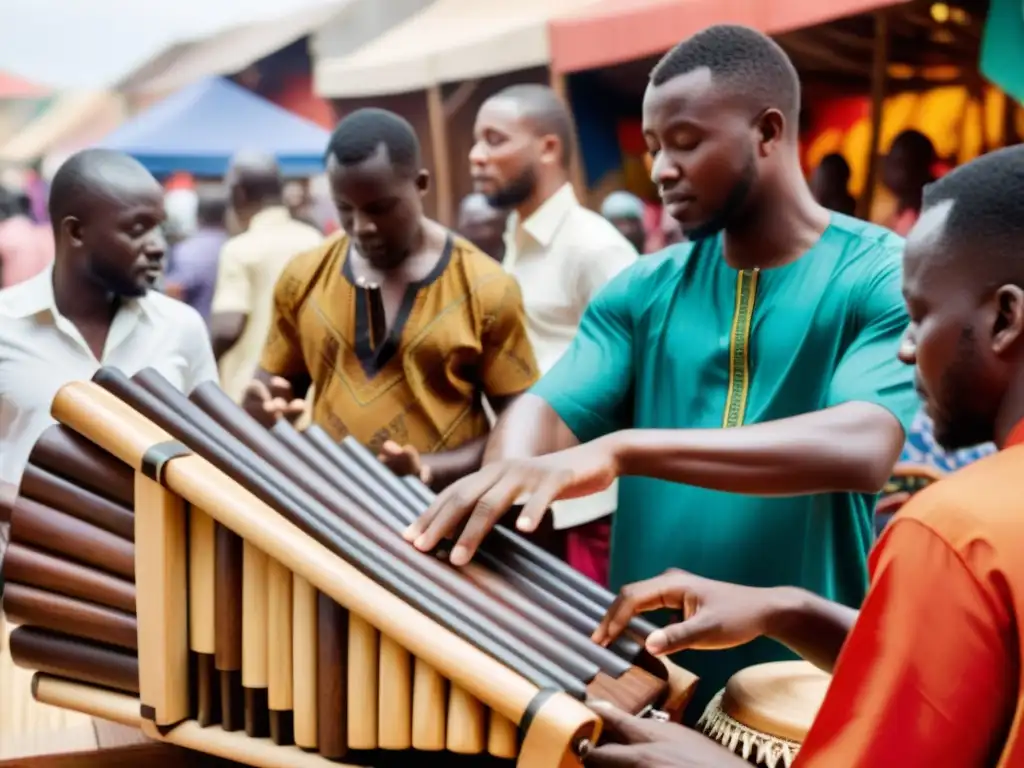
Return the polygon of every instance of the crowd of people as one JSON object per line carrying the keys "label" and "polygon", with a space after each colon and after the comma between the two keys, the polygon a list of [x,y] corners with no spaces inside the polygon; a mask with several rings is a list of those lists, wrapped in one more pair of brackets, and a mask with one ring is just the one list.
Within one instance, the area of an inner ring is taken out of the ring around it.
{"label": "crowd of people", "polygon": [[[648,255],[643,202],[622,191],[606,199],[599,214],[581,204],[569,179],[574,130],[566,105],[548,87],[518,84],[489,97],[477,114],[470,160],[475,193],[460,203],[456,234],[423,214],[430,178],[411,124],[386,109],[361,109],[341,119],[325,151],[327,181],[341,230],[329,236],[290,194],[273,157],[247,153],[236,157],[222,187],[199,195],[194,231],[168,244],[164,190],[140,163],[122,154],[93,148],[74,155],[53,176],[49,200],[52,254],[47,255],[22,201],[5,202],[0,237],[6,288],[0,294],[0,479],[15,486],[59,387],[111,365],[129,374],[153,366],[184,392],[214,379],[261,424],[309,419],[337,440],[351,434],[399,473],[417,475],[440,493],[405,538],[427,553],[451,537],[450,562],[464,566],[493,525],[512,525],[583,572],[621,592],[593,639],[611,643],[634,615],[659,610],[663,629],[646,638],[648,651],[672,654],[701,680],[687,726],[738,669],[798,655],[833,673],[827,697],[799,756],[800,766],[1024,765],[1019,713],[1019,627],[1024,571],[1012,554],[1024,534],[1012,491],[1023,430],[1024,272],[1017,250],[1024,241],[1024,147],[1004,149],[942,174],[920,134],[903,134],[887,155],[883,177],[899,201],[888,227],[857,220],[842,158],[826,158],[808,183],[799,159],[800,77],[781,47],[752,29],[721,24],[697,33],[667,53],[651,73],[643,104],[644,133],[669,227],[658,227],[668,247]],[[583,757],[593,766],[726,766],[746,763],[688,727],[633,718],[601,708],[612,738]],[[872,550],[876,501],[900,460],[925,461],[940,454],[954,474],[908,500]]]}

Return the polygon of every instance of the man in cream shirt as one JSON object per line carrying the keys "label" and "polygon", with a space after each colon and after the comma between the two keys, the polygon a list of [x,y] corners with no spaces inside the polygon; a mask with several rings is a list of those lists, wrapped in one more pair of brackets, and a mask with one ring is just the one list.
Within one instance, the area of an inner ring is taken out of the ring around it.
{"label": "man in cream shirt", "polygon": [[[513,209],[506,228],[504,267],[518,279],[523,295],[530,339],[542,374],[551,368],[572,341],[587,304],[608,281],[637,258],[636,250],[609,221],[579,204],[569,179],[574,130],[568,110],[551,89],[541,85],[516,85],[499,92],[482,105],[475,123],[475,143],[469,157],[475,186],[496,207]],[[555,528],[567,531],[566,553],[569,563],[598,582],[607,583],[608,520],[616,505],[618,488],[614,485],[605,491],[586,498],[556,502],[552,509]]]}
{"label": "man in cream shirt", "polygon": [[221,250],[210,325],[214,351],[219,362],[222,386],[233,400],[240,402],[255,373],[270,327],[273,308],[273,291],[278,278],[286,265],[298,254],[317,247],[323,240],[322,234],[308,224],[295,220],[283,200],[283,182],[275,159],[271,156],[246,153],[234,158],[227,178],[233,211],[245,231],[229,240]]}
{"label": "man in cream shirt", "polygon": [[62,386],[73,381],[88,381],[101,366],[114,366],[130,376],[147,367],[155,368],[184,393],[218,376],[204,321],[193,308],[151,290],[161,273],[166,243],[161,228],[164,221],[163,189],[136,160],[109,150],[87,150],[71,157],[57,172],[51,185],[50,212],[56,243],[55,261],[37,276],[0,293],[0,483],[18,484],[34,443],[53,421],[50,410],[53,398]]}

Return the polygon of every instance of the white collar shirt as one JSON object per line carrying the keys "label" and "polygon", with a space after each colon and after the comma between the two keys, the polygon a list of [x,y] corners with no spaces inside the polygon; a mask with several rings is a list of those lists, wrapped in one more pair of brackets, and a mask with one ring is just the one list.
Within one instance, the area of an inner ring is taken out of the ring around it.
{"label": "white collar shirt", "polygon": [[95,357],[76,326],[57,311],[53,291],[53,265],[36,276],[0,293],[0,481],[17,484],[36,440],[54,421],[50,414],[52,402],[59,389],[69,382],[88,380],[103,366],[115,367],[130,376],[147,367],[155,368],[177,388],[186,393],[202,382],[217,380],[217,370],[206,325],[194,308],[154,291],[123,303],[112,322],[101,359]]}

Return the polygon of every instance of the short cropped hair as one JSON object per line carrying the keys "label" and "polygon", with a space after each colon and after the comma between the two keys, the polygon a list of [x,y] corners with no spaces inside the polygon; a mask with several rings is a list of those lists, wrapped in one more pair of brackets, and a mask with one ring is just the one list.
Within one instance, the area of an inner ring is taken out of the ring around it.
{"label": "short cropped hair", "polygon": [[363,108],[353,112],[341,120],[330,138],[327,153],[343,166],[357,165],[372,157],[384,146],[392,167],[411,174],[417,174],[422,168],[420,144],[412,125],[404,118],[393,112],[378,108]]}
{"label": "short cropped hair", "polygon": [[650,74],[651,84],[658,86],[676,77],[701,68],[708,68],[714,80],[747,97],[756,110],[776,108],[795,126],[800,110],[800,81],[795,66],[782,48],[769,37],[754,29],[738,25],[715,25],[701,31],[679,43],[660,60]]}
{"label": "short cropped hair", "polygon": [[222,189],[216,188],[214,189],[201,189],[198,194],[197,215],[198,223],[203,226],[224,227],[229,201],[228,194]]}
{"label": "short cropped hair", "polygon": [[1024,259],[1020,256],[1024,245],[1024,145],[1016,145],[991,152],[957,168],[924,188],[923,210],[948,202],[952,204],[941,235],[942,241],[955,248],[971,245],[972,252],[979,262],[991,259],[990,265],[1006,277],[1024,278]]}
{"label": "short cropped hair", "polygon": [[574,138],[575,132],[572,117],[567,106],[552,88],[538,84],[517,84],[502,89],[492,98],[510,100],[516,103],[523,118],[533,125],[535,132],[539,135],[553,135],[557,137],[562,147],[562,164],[565,169],[570,166],[574,148]]}
{"label": "short cropped hair", "polygon": [[74,154],[59,167],[50,184],[48,211],[55,232],[65,217],[78,215],[90,205],[98,192],[104,192],[127,180],[147,179],[155,185],[155,181],[149,172],[135,159],[121,152],[102,148],[90,148]]}

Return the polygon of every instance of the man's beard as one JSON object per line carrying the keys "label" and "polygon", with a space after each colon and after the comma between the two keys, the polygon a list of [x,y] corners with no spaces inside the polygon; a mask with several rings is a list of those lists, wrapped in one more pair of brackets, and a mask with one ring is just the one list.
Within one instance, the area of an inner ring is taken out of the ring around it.
{"label": "man's beard", "polygon": [[88,267],[87,274],[90,281],[105,292],[119,298],[138,298],[145,295],[149,287],[143,283],[137,282],[130,277],[107,266],[105,262],[94,254],[90,254],[88,258]]}
{"label": "man's beard", "polygon": [[501,209],[511,209],[523,203],[534,193],[536,186],[536,173],[532,167],[527,167],[520,175],[512,180],[505,186],[501,188],[486,198],[489,204],[493,207]]}
{"label": "man's beard", "polygon": [[933,431],[936,442],[945,450],[952,451],[975,446],[993,440],[994,408],[992,413],[984,413],[974,405],[979,399],[974,379],[981,375],[974,346],[974,328],[967,327],[962,330],[954,360],[942,377],[941,384],[942,402],[933,402]]}
{"label": "man's beard", "polygon": [[737,181],[730,192],[723,206],[706,220],[689,226],[680,222],[681,227],[689,240],[694,241],[716,235],[730,226],[742,212],[748,200],[756,178],[756,165],[754,157],[750,154]]}

